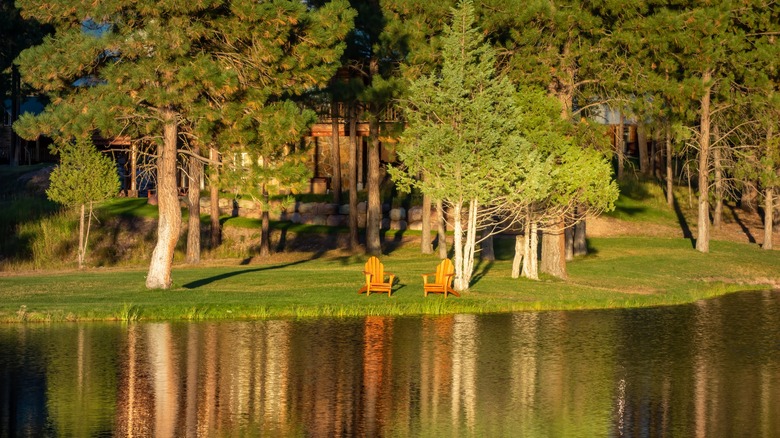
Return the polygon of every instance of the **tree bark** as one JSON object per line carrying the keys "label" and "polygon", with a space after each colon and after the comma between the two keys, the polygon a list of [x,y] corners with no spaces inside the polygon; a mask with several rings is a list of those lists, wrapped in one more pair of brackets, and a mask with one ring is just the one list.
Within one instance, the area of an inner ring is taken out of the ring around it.
{"label": "tree bark", "polygon": [[755,213],[757,210],[757,204],[758,192],[755,186],[750,181],[746,181],[742,190],[740,202],[740,208],[744,211],[751,213]]}
{"label": "tree bark", "polygon": [[[714,178],[715,200],[715,204],[713,214],[713,228],[718,229],[721,227],[723,214],[723,205],[724,189],[722,163],[721,148],[717,145],[712,149],[713,159]],[[716,140],[719,136],[717,131],[717,127],[714,127],[714,132]]]}
{"label": "tree bark", "polygon": [[349,215],[348,219],[349,227],[349,247],[351,251],[356,251],[359,247],[358,224],[358,195],[357,180],[358,176],[357,157],[357,138],[356,127],[357,121],[356,108],[354,103],[350,104],[349,119],[349,127],[350,131],[349,138],[349,158],[348,162],[349,170],[349,188]]}
{"label": "tree bark", "polygon": [[522,263],[525,252],[526,245],[525,243],[526,235],[517,234],[515,238],[515,242],[514,255],[512,265],[511,278],[516,279],[520,277],[522,267]]}
{"label": "tree bark", "polygon": [[762,248],[766,250],[770,250],[773,249],[773,241],[772,243],[773,233],[774,207],[774,191],[773,187],[770,187],[765,190],[764,223],[764,238]]}
{"label": "tree bark", "polygon": [[651,170],[649,156],[648,151],[648,147],[647,134],[643,123],[639,122],[637,125],[637,138],[638,148],[640,163],[640,173],[644,176],[649,176]]}
{"label": "tree bark", "polygon": [[85,221],[86,209],[85,204],[81,204],[80,209],[79,234],[78,262],[79,269],[83,269],[84,262],[85,246],[84,241],[85,243],[84,233],[85,235]]}
{"label": "tree bark", "polygon": [[212,147],[210,150],[210,160],[214,169],[211,175],[211,179],[209,183],[210,187],[210,217],[211,221],[210,238],[211,246],[212,250],[217,248],[219,246],[221,239],[221,229],[219,203],[218,167],[216,163],[219,159],[219,155],[216,149]]}
{"label": "tree bark", "polygon": [[574,229],[574,236],[573,255],[578,256],[587,255],[588,251],[587,243],[586,230],[586,223],[585,218],[575,224]]}
{"label": "tree bark", "polygon": [[261,188],[263,200],[261,223],[261,233],[260,256],[266,257],[270,255],[270,236],[269,209],[269,194],[267,190],[266,184],[263,184]]}
{"label": "tree bark", "polygon": [[331,103],[331,121],[332,125],[331,148],[331,153],[332,175],[331,186],[333,198],[333,202],[339,206],[341,203],[341,160],[338,125],[338,117],[339,115],[337,102],[333,101]]}
{"label": "tree bark", "polygon": [[[20,115],[21,101],[21,80],[19,71],[15,63],[12,67],[12,80],[11,119],[12,124],[16,122]],[[21,160],[21,143],[20,138],[15,131],[11,130],[11,141],[9,154],[10,164],[11,167],[15,167],[19,165]]]}
{"label": "tree bark", "polygon": [[163,109],[161,112],[164,124],[164,136],[163,143],[158,147],[157,168],[157,191],[159,214],[156,245],[153,251],[149,269],[146,280],[146,287],[152,289],[167,289],[171,287],[171,274],[174,252],[179,236],[181,225],[181,213],[177,191],[176,176],[178,129],[176,113],[170,109]]}
{"label": "tree bark", "polygon": [[574,260],[574,226],[567,226],[564,231],[564,235],[565,243],[564,247],[565,251],[565,258],[566,262]]}
{"label": "tree bark", "polygon": [[671,128],[671,124],[667,121],[665,125],[665,140],[666,162],[666,199],[669,207],[673,207],[674,200],[673,187],[673,170],[672,149]]}
{"label": "tree bark", "polygon": [[[769,250],[773,249],[773,232],[774,222],[775,200],[775,191],[773,186],[770,186],[765,189],[765,204],[764,209],[765,213],[764,218],[764,239],[762,247],[764,249]],[[773,132],[772,126],[768,130],[766,135],[767,139],[767,145],[771,147]],[[776,172],[779,177],[780,175],[780,168]]]}
{"label": "tree bark", "polygon": [[382,216],[380,200],[380,183],[379,179],[380,155],[379,147],[380,148],[378,128],[378,109],[372,104],[372,113],[369,124],[370,136],[370,141],[368,153],[368,195],[367,212],[366,235],[366,252],[371,255],[379,255],[381,252],[380,231]]}
{"label": "tree bark", "polygon": [[538,249],[539,245],[538,238],[538,231],[537,224],[531,220],[530,214],[526,220],[524,242],[525,246],[524,250],[525,254],[523,261],[523,268],[522,272],[524,277],[535,280],[538,280]]}
{"label": "tree bark", "polygon": [[482,234],[481,250],[480,257],[482,261],[495,261],[494,240],[492,235],[488,235],[489,231],[487,229],[483,229]]}
{"label": "tree bark", "polygon": [[189,156],[189,184],[187,197],[189,214],[188,217],[188,229],[186,259],[188,264],[198,264],[200,261],[201,243],[200,212],[200,184],[203,164],[200,160],[194,156]]}
{"label": "tree bark", "polygon": [[423,193],[422,208],[422,218],[421,241],[421,254],[433,254],[432,233],[430,221],[431,213],[431,200],[429,195]]}
{"label": "tree bark", "polygon": [[705,86],[704,94],[701,100],[699,168],[698,181],[699,188],[698,207],[697,229],[696,250],[705,253],[709,252],[709,180],[708,182],[709,170],[710,136],[710,123],[711,73],[707,70],[702,77],[702,82]]}
{"label": "tree bark", "polygon": [[624,136],[624,118],[621,112],[620,116],[620,120],[619,124],[617,128],[616,137],[616,149],[617,171],[617,179],[622,180],[624,172],[624,153],[625,149]]}
{"label": "tree bark", "polygon": [[455,270],[454,287],[457,291],[465,290],[463,275],[463,260],[464,262],[463,245],[462,214],[462,200],[459,200],[453,204],[453,237],[454,259]]}
{"label": "tree bark", "polygon": [[446,220],[445,216],[444,205],[442,201],[438,200],[436,204],[437,208],[437,228],[438,254],[440,259],[444,259],[448,258],[447,242],[446,233]]}
{"label": "tree bark", "polygon": [[564,279],[567,278],[565,258],[565,236],[563,219],[561,218],[553,225],[554,231],[544,231],[542,238],[542,256],[540,270],[545,273]]}

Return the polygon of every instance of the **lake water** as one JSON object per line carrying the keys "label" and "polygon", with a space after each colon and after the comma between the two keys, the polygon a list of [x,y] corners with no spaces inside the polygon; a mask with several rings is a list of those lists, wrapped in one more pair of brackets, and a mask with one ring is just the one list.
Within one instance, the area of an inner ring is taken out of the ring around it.
{"label": "lake water", "polygon": [[0,325],[0,436],[443,436],[603,437],[615,436],[780,437],[780,292],[746,292],[684,306],[631,310],[552,312],[412,318],[373,317],[339,320],[180,323]]}

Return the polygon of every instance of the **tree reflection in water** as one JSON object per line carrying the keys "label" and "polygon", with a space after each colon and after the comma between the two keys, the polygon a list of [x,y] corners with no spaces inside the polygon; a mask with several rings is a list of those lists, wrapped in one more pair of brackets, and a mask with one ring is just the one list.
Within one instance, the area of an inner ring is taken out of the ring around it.
{"label": "tree reflection in water", "polygon": [[780,420],[775,411],[780,398],[780,293],[740,293],[688,306],[637,310],[523,313],[500,315],[460,315],[414,318],[369,317],[360,319],[292,321],[46,325],[11,325],[0,328],[0,435],[112,435],[134,437],[265,435],[280,436],[454,436],[608,436],[643,435],[724,436],[780,436]]}

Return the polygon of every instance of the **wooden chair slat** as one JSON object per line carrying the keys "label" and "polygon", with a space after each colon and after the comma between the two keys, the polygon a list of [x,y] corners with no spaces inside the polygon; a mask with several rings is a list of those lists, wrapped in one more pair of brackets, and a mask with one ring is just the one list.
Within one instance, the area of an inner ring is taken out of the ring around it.
{"label": "wooden chair slat", "polygon": [[[424,290],[425,297],[430,293],[443,293],[447,298],[447,294],[451,294],[460,297],[460,294],[451,287],[452,281],[454,277],[454,266],[450,259],[445,259],[437,266],[435,274],[423,274]],[[431,284],[427,282],[429,276],[434,276],[434,280]]]}

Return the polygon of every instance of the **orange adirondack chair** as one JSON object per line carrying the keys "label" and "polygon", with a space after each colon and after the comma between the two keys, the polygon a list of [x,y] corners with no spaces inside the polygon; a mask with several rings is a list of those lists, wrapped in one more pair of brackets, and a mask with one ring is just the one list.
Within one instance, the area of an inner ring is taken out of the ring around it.
{"label": "orange adirondack chair", "polygon": [[[358,291],[358,295],[365,292],[368,296],[372,292],[387,292],[389,297],[391,296],[393,283],[395,275],[389,272],[384,272],[384,267],[377,257],[373,256],[368,259],[365,265],[364,273],[365,277],[365,285]],[[389,281],[385,282],[385,276],[389,277]]]}
{"label": "orange adirondack chair", "polygon": [[[460,297],[459,293],[452,288],[451,285],[455,274],[454,265],[449,259],[444,259],[437,267],[435,273],[422,274],[424,285],[424,293],[427,298],[428,293],[443,293],[446,299],[448,293]],[[433,282],[429,283],[427,278],[430,276],[434,276]]]}

